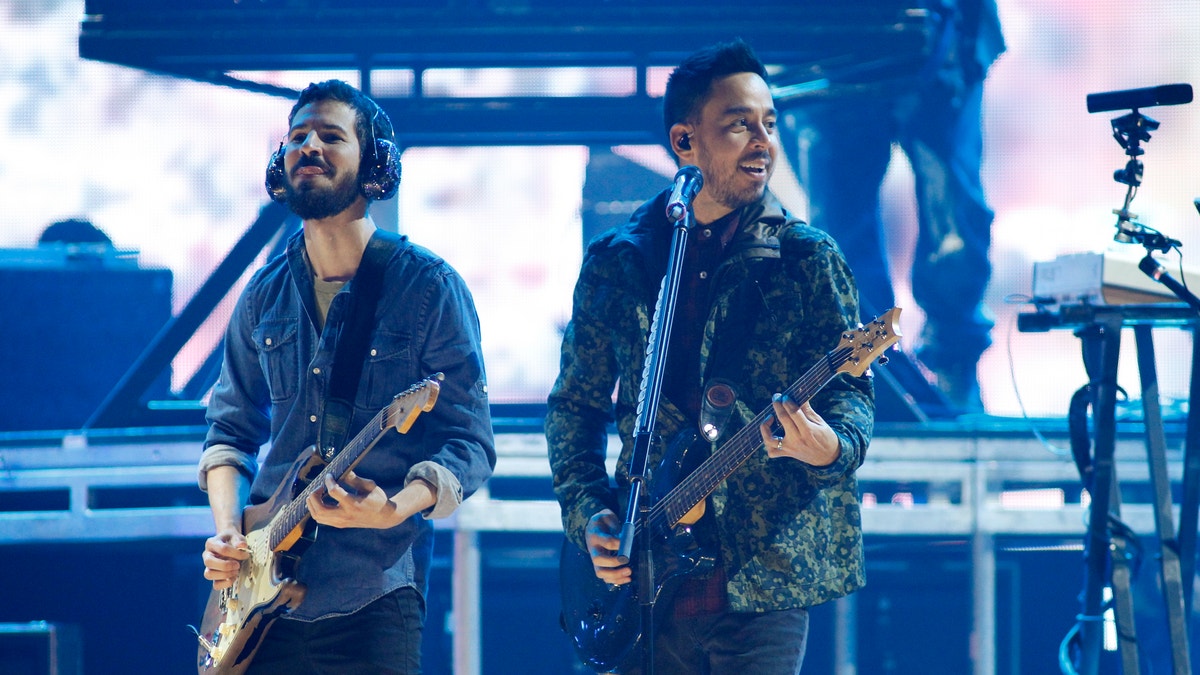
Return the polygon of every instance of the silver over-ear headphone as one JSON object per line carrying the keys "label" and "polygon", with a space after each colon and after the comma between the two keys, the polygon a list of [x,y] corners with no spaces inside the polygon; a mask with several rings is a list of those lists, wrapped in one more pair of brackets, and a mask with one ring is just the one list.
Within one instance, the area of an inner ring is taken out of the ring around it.
{"label": "silver over-ear headphone", "polygon": [[[370,150],[364,148],[359,169],[359,191],[366,198],[373,201],[389,199],[395,195],[400,184],[402,167],[400,160],[400,150],[393,141],[378,138],[376,134],[376,120],[381,116],[390,124],[386,114],[376,105],[369,127],[371,133]],[[287,179],[284,164],[285,147],[281,141],[279,148],[272,155],[269,161],[265,178],[265,188],[272,201],[281,202],[286,201],[287,189]]]}

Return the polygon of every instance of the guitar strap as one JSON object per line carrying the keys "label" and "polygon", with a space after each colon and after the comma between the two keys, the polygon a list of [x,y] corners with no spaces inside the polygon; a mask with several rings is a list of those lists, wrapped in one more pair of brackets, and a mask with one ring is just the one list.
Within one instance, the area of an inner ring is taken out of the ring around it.
{"label": "guitar strap", "polygon": [[[735,291],[722,325],[724,329],[716,332],[707,364],[697,433],[709,444],[692,447],[688,452],[700,452],[699,457],[708,458],[714,444],[725,434],[739,395],[735,382],[744,381],[744,371],[747,358],[747,345],[746,332],[753,330],[760,313],[766,306],[760,283],[779,265],[779,259],[763,259],[748,267],[747,276]],[[710,508],[703,517],[691,526],[691,534],[700,547],[714,553],[719,551],[718,537]]]}
{"label": "guitar strap", "polygon": [[713,347],[708,363],[699,423],[700,433],[712,443],[722,436],[733,411],[739,393],[733,383],[744,380],[743,373],[747,355],[747,342],[743,331],[753,331],[761,309],[765,308],[765,295],[762,290],[762,282],[781,262],[777,259],[762,259],[756,264],[750,266],[747,277],[737,290],[723,324],[735,330],[720,331],[715,335]]}
{"label": "guitar strap", "polygon": [[349,434],[349,426],[353,413],[353,405],[375,319],[376,308],[382,291],[384,275],[389,259],[407,237],[378,229],[368,242],[360,266],[351,282],[350,297],[350,311],[344,314],[342,322],[336,327],[335,350],[323,408],[323,414],[318,433],[318,449],[323,459],[328,463],[343,446]]}

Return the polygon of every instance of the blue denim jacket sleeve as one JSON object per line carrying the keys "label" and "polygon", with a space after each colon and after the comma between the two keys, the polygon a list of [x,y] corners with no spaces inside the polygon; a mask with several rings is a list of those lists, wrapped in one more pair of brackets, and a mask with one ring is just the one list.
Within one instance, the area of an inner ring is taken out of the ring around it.
{"label": "blue denim jacket sleeve", "polygon": [[208,401],[206,416],[210,426],[205,448],[220,444],[230,446],[255,458],[259,450],[273,435],[271,425],[271,394],[258,357],[259,350],[254,343],[255,319],[251,316],[252,292],[246,292],[238,299],[226,330],[221,373]]}
{"label": "blue denim jacket sleeve", "polygon": [[437,275],[439,283],[431,283],[417,315],[424,317],[423,326],[418,326],[420,370],[425,376],[439,371],[445,375],[438,401],[432,410],[424,415],[431,417],[426,437],[426,447],[439,448],[428,459],[446,468],[459,479],[465,499],[475,492],[490,476],[496,460],[488,403],[486,377],[482,355],[479,321],[471,295],[462,279],[444,264]]}

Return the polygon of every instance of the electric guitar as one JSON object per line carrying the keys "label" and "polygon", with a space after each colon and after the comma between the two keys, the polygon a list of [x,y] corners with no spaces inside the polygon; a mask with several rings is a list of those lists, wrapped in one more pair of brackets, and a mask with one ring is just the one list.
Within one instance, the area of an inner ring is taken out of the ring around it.
{"label": "electric guitar", "polygon": [[198,675],[239,675],[245,671],[274,620],[300,606],[307,589],[292,578],[301,555],[315,538],[316,524],[311,518],[306,502],[309,496],[324,486],[326,475],[339,479],[352,470],[391,428],[406,434],[419,415],[432,409],[437,399],[443,375],[438,372],[397,395],[327,464],[314,447],[306,449],[289,470],[288,476],[268,501],[245,509],[243,525],[250,557],[242,562],[239,574],[232,587],[211,593],[199,630]]}
{"label": "electric guitar", "polygon": [[[703,516],[707,496],[753,454],[762,450],[762,440],[759,428],[773,413],[771,406],[758,413],[747,425],[709,454],[710,443],[689,428],[673,437],[664,447],[663,458],[650,483],[650,508],[644,519],[637,523],[635,546],[641,541],[641,527],[649,524],[654,576],[651,599],[656,607],[667,602],[685,576],[704,573],[714,566],[717,558],[697,544],[690,527]],[[563,608],[562,622],[580,659],[600,672],[621,672],[639,663],[637,648],[642,640],[641,611],[637,579],[617,587],[596,578],[590,554],[569,540],[563,542],[560,563],[560,579]],[[841,371],[862,376],[872,362],[901,338],[898,323],[900,308],[893,308],[867,325],[844,333],[836,348],[830,351],[783,393],[800,404],[807,401]]]}

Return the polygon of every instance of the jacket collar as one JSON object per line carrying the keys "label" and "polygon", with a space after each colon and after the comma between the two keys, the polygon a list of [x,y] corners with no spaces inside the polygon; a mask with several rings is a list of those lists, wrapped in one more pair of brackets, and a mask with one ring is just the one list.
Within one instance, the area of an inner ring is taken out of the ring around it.
{"label": "jacket collar", "polygon": [[[788,223],[796,221],[768,189],[759,201],[744,207],[740,216],[741,226],[731,242],[725,263],[735,259],[758,258],[779,258],[779,233]],[[618,229],[608,244],[613,247],[631,246],[642,255],[650,267],[660,268],[665,265],[671,241],[672,229],[665,216],[665,208],[670,191],[669,187],[637,209],[626,226]]]}

